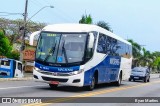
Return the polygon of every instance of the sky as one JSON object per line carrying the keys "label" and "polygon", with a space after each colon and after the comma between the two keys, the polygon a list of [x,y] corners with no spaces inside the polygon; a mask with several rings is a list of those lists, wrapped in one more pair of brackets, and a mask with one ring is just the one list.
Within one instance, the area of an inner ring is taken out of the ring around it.
{"label": "sky", "polygon": [[[48,7],[42,10],[32,18],[30,19],[33,21],[45,23],[49,24],[64,23],[78,23],[81,18],[83,14],[89,14],[91,15],[93,19],[93,23],[97,23],[99,21],[104,21],[108,23],[113,30],[113,31],[116,35],[120,36],[125,39],[132,39],[143,47],[152,52],[156,51],[160,51],[160,5],[160,0],[28,0],[29,1],[28,6],[28,18],[32,17],[35,13],[43,7],[52,5],[55,8],[50,8]],[[20,13],[24,13],[25,2],[26,0],[1,0],[0,12]],[[5,14],[0,13],[0,17],[2,18],[15,19],[23,19],[23,15],[14,15],[4,16]]]}

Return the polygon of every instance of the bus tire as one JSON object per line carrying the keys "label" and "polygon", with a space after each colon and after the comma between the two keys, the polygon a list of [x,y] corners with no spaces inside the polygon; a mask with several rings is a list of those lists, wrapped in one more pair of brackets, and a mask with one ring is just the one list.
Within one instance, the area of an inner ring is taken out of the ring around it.
{"label": "bus tire", "polygon": [[115,82],[116,87],[117,86],[120,86],[122,81],[122,72],[120,72],[118,81]]}
{"label": "bus tire", "polygon": [[92,78],[91,84],[88,86],[87,85],[87,90],[92,91],[95,87],[95,74]]}
{"label": "bus tire", "polygon": [[49,84],[49,85],[51,89],[55,89],[59,86],[57,85]]}

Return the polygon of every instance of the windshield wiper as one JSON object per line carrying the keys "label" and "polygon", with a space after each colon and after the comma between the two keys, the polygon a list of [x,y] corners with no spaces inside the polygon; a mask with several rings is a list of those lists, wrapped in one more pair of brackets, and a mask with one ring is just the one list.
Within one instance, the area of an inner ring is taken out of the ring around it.
{"label": "windshield wiper", "polygon": [[[55,48],[56,48],[57,42],[55,43],[55,45],[52,47],[48,54],[45,58],[43,62],[46,62],[51,55],[54,54],[55,51]],[[51,53],[53,53],[51,54]]]}
{"label": "windshield wiper", "polygon": [[64,51],[64,55],[66,63],[68,63],[68,60],[65,47],[64,48],[65,40],[63,43],[62,50],[62,54]]}

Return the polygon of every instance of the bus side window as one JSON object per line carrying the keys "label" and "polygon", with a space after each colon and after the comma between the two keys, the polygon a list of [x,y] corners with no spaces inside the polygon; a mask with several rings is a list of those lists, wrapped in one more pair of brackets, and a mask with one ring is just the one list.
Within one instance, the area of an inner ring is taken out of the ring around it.
{"label": "bus side window", "polygon": [[20,63],[18,63],[18,71],[19,69],[22,73],[22,64]]}
{"label": "bus side window", "polygon": [[102,34],[99,34],[99,36],[97,48],[97,52],[102,53],[106,53],[107,49],[106,43],[107,39],[106,41],[106,36]]}
{"label": "bus side window", "polygon": [[2,60],[1,63],[0,67],[1,66],[3,68],[11,69],[9,68],[11,68],[10,64],[10,60]]}
{"label": "bus side window", "polygon": [[[97,32],[92,32],[94,36],[93,48],[88,48],[88,46],[85,52],[86,52],[86,61],[87,61],[93,56],[93,52],[95,48],[96,43],[95,45],[96,42]],[[82,43],[81,46],[84,46]],[[89,39],[88,38],[88,40],[89,40]]]}
{"label": "bus side window", "polygon": [[7,61],[3,61],[2,59],[1,64],[1,65],[8,66],[10,66],[10,61],[9,60]]}
{"label": "bus side window", "polygon": [[131,54],[132,50],[131,52],[131,46],[126,44],[125,45],[126,51],[125,52],[125,56],[123,57],[127,58],[131,58],[132,52]]}

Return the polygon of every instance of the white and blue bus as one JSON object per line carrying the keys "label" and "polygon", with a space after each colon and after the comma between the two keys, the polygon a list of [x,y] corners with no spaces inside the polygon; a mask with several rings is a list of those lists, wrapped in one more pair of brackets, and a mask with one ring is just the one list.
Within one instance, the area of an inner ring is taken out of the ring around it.
{"label": "white and blue bus", "polygon": [[94,90],[95,84],[115,82],[113,83],[120,86],[121,81],[129,78],[131,72],[132,56],[132,48],[131,44],[127,41],[116,35],[100,27],[95,25],[79,24],[56,24],[54,25],[49,25],[43,28],[43,30],[41,31],[36,50],[35,67],[33,73],[35,81],[40,81],[45,82],[49,84],[52,89],[60,85],[74,86],[81,87],[86,86],[90,90]]}

